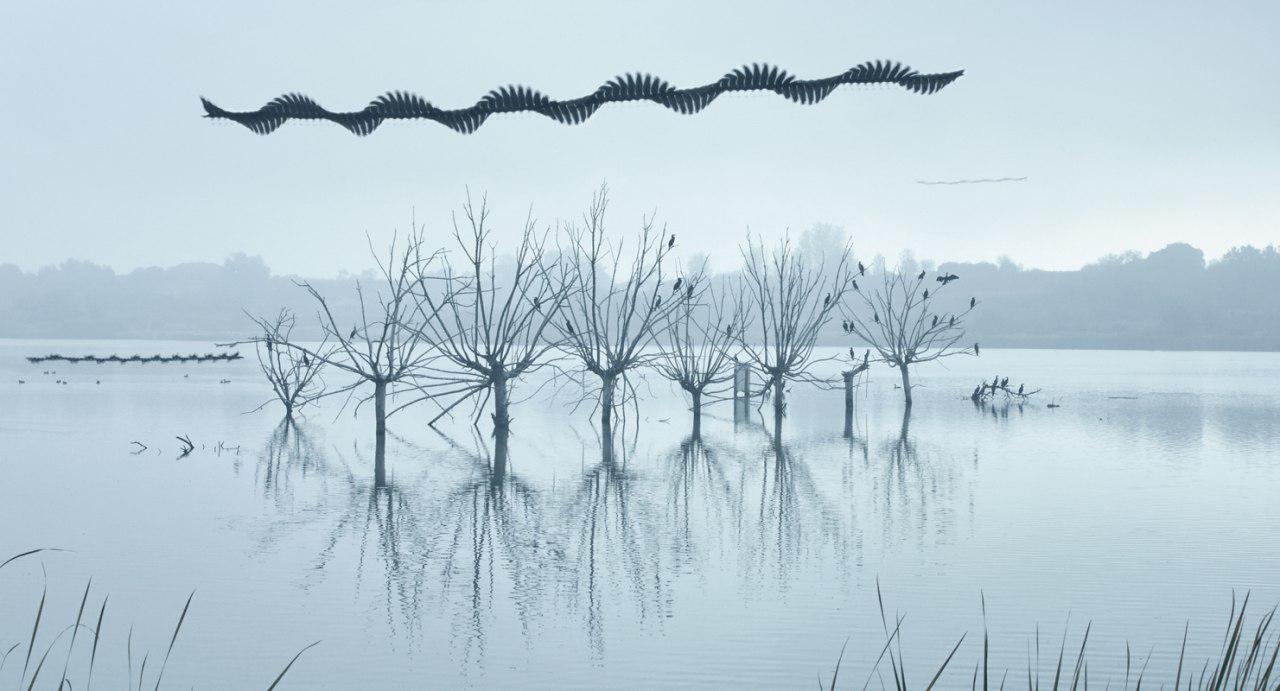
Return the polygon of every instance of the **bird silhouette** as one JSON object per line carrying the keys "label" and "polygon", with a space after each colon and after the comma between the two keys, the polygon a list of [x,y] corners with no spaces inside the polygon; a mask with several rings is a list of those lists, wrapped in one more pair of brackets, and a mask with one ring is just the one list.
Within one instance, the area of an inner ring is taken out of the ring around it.
{"label": "bird silhouette", "polygon": [[954,327],[955,323],[955,316],[951,316],[949,321],[949,325],[950,327]]}
{"label": "bird silhouette", "polygon": [[922,270],[919,274],[917,278],[917,280],[922,280],[926,277],[926,272]]}
{"label": "bird silhouette", "polygon": [[851,346],[849,349],[849,353],[851,360],[852,361],[856,361],[856,355],[854,350]]}
{"label": "bird silhouette", "polygon": [[694,285],[691,283],[687,288],[686,298],[692,298],[694,294]]}
{"label": "bird silhouette", "polygon": [[301,360],[302,367],[309,367],[311,363],[307,355],[304,353]]}
{"label": "bird silhouette", "polygon": [[674,247],[675,241],[675,236],[676,235],[672,234],[669,239],[667,247],[670,249]]}
{"label": "bird silhouette", "polygon": [[859,288],[856,280],[852,280],[851,283],[852,287],[855,292],[860,290],[859,289]]}
{"label": "bird silhouette", "polygon": [[1006,375],[1001,382],[1001,387],[1003,388],[1007,388],[1009,380],[1009,379]]}
{"label": "bird silhouette", "polygon": [[862,262],[859,261],[857,265],[858,266],[859,274],[860,276],[865,274],[866,267],[864,266]]}
{"label": "bird silhouette", "polygon": [[939,317],[935,314],[932,319],[931,328],[936,327],[939,320]]}
{"label": "bird silhouette", "polygon": [[863,364],[865,365],[868,363],[869,359],[869,349],[867,349],[864,353]]}
{"label": "bird silhouette", "polygon": [[536,296],[533,300],[533,306],[534,310],[540,312],[541,304],[541,298]]}
{"label": "bird silhouette", "polygon": [[974,308],[976,305],[976,297],[971,297],[971,299],[969,305],[970,309]]}
{"label": "bird silhouette", "polygon": [[974,354],[976,355],[980,355],[980,351],[979,344],[975,342],[974,347]]}
{"label": "bird silhouette", "polygon": [[940,275],[935,279],[945,285],[949,284],[951,281],[958,280],[958,276],[954,274],[948,274],[944,275]]}
{"label": "bird silhouette", "polygon": [[273,345],[272,341],[269,339],[265,341],[265,343],[266,349],[270,352],[274,351],[273,350]]}
{"label": "bird silhouette", "polygon": [[927,300],[929,297],[929,291],[926,289],[923,293],[923,299]]}
{"label": "bird silhouette", "polygon": [[880,319],[878,315],[878,312],[873,312],[873,316],[874,320],[875,323],[879,323]]}
{"label": "bird silhouette", "polygon": [[656,309],[660,307],[662,303],[662,298],[661,296],[657,296],[655,300],[654,307]]}
{"label": "bird silhouette", "polygon": [[727,325],[725,328],[725,335],[731,337],[732,335],[732,325]]}
{"label": "bird silhouette", "polygon": [[1025,384],[1020,383],[1017,394],[1022,395],[1024,391]]}
{"label": "bird silhouette", "polygon": [[572,337],[575,333],[573,325],[570,321],[566,319],[566,323],[565,321],[567,331]]}
{"label": "bird silhouette", "polygon": [[357,329],[354,325],[348,337],[348,340],[352,340],[356,338],[357,333]]}
{"label": "bird silhouette", "polygon": [[677,292],[680,288],[683,282],[682,277],[676,279],[675,283],[673,284],[672,293]]}
{"label": "bird silhouette", "polygon": [[826,294],[826,295],[824,299],[823,306],[825,307],[829,306],[829,305],[831,301],[831,297],[830,293]]}

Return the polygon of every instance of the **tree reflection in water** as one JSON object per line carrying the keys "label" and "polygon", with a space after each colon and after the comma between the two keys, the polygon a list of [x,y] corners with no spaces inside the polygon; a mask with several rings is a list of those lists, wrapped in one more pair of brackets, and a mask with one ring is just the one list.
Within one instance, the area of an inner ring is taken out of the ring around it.
{"label": "tree reflection in water", "polygon": [[[707,430],[649,458],[624,447],[614,458],[592,438],[581,442],[599,461],[585,465],[570,484],[535,481],[520,472],[521,455],[536,453],[504,439],[479,436],[461,442],[444,435],[429,450],[394,436],[394,463],[384,485],[352,468],[369,468],[361,458],[348,465],[339,452],[323,453],[303,426],[282,424],[269,435],[254,474],[266,497],[280,509],[280,519],[264,528],[263,550],[274,550],[282,539],[303,540],[322,534],[303,588],[326,580],[340,586],[353,578],[358,597],[370,594],[393,639],[413,646],[425,627],[447,635],[459,665],[483,668],[497,631],[517,631],[530,646],[549,626],[582,636],[594,659],[604,660],[608,641],[625,638],[620,632],[655,626],[679,612],[677,580],[695,578],[702,590],[730,588],[747,595],[783,592],[817,572],[838,592],[861,574],[860,565],[915,543],[944,539],[956,522],[957,490],[967,489],[964,467],[945,455],[922,454],[908,415],[881,444],[832,432],[789,440],[777,426],[735,415],[736,421],[708,419],[734,432],[724,439]],[[882,534],[881,545],[864,545],[865,535]]]}

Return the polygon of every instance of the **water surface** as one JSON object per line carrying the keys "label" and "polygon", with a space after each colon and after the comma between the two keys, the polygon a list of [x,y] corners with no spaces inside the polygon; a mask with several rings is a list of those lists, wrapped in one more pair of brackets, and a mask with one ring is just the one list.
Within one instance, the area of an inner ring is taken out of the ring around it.
{"label": "water surface", "polygon": [[[652,373],[639,385],[646,398],[627,417],[624,461],[603,464],[588,405],[575,408],[573,390],[528,385],[514,415],[510,474],[495,484],[487,471],[491,439],[463,414],[433,432],[426,406],[392,417],[388,488],[373,487],[371,418],[333,400],[294,427],[281,426],[275,407],[246,415],[269,395],[253,363],[146,365],[28,364],[22,357],[41,352],[206,352],[210,344],[0,341],[0,557],[41,546],[67,549],[0,570],[0,649],[27,636],[46,570],[49,621],[72,622],[87,577],[110,601],[97,673],[103,679],[125,679],[125,637],[132,624],[135,648],[161,655],[187,595],[197,592],[165,677],[181,687],[264,687],[300,647],[320,639],[288,675],[295,688],[502,687],[795,687],[829,673],[847,637],[842,678],[861,688],[885,639],[875,595],[878,582],[889,616],[900,615],[911,682],[928,677],[961,635],[970,632],[948,686],[968,685],[986,616],[994,666],[1021,680],[1038,625],[1047,669],[1066,628],[1076,646],[1088,621],[1091,681],[1122,673],[1125,640],[1154,679],[1169,677],[1186,622],[1196,660],[1217,650],[1233,591],[1269,606],[1280,599],[1280,354],[992,350],[918,370],[915,410],[905,419],[894,372],[876,369],[859,395],[856,434],[843,436],[842,393],[794,385],[781,447],[773,443],[765,415],[734,421],[730,404],[710,407],[700,441],[690,440],[686,403]],[[975,384],[998,373],[1043,390],[1029,406],[974,407],[966,397]],[[196,442],[196,451],[178,459],[179,433]]]}

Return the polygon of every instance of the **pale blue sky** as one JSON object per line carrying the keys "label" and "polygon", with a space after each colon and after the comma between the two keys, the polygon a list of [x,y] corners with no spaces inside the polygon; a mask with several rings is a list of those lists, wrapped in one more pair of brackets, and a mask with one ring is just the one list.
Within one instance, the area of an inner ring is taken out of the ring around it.
{"label": "pale blue sky", "polygon": [[[1004,252],[1033,267],[1072,268],[1107,253],[1187,241],[1216,256],[1232,245],[1280,241],[1280,98],[1274,85],[1280,70],[1280,4],[1272,2],[1018,2],[749,3],[725,2],[178,3],[9,2],[0,7],[0,259],[29,269],[75,257],[121,268],[223,258],[234,250],[262,255],[275,270],[315,275],[365,268],[364,230],[382,238],[416,214],[440,235],[465,186],[489,191],[507,238],[529,205],[546,221],[578,212],[602,178],[614,189],[614,229],[628,231],[655,206],[689,252],[704,251],[719,265],[736,264],[735,245],[748,229],[770,236],[825,220],[846,227],[859,254],[896,256],[904,247],[936,260],[989,260]],[[566,127],[535,115],[495,117],[476,134],[463,137],[433,123],[389,123],[362,140],[331,124],[289,125],[267,137],[200,117],[200,94],[229,109],[253,109],[284,91],[302,91],[332,109],[355,109],[389,88],[414,90],[441,106],[465,106],[499,84],[526,83],[556,97],[578,97],[621,71],[649,71],[681,86],[704,83],[745,62],[768,61],[804,77],[829,75],[874,58],[893,58],[925,72],[965,68],[968,75],[936,96],[922,97],[893,88],[841,90],[818,106],[800,107],[771,94],[723,97],[698,116],[680,116],[648,103],[606,107],[584,126]],[[1029,176],[1025,183],[926,188],[915,179]]]}

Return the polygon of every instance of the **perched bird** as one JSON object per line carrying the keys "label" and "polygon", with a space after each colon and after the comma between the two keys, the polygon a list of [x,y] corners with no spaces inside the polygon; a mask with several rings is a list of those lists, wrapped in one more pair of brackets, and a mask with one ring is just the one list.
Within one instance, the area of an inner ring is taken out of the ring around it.
{"label": "perched bird", "polygon": [[859,291],[859,288],[856,280],[851,280],[851,285],[854,291]]}
{"label": "perched bird", "polygon": [[849,353],[851,360],[852,361],[856,361],[856,355],[854,350],[851,346],[849,349]]}
{"label": "perched bird", "polygon": [[352,340],[356,338],[357,333],[357,329],[354,325],[348,337],[348,340]]}
{"label": "perched bird", "polygon": [[926,272],[922,270],[919,274],[917,278],[917,280],[922,280],[926,277]]}
{"label": "perched bird", "polygon": [[540,312],[541,304],[541,298],[536,296],[533,300],[533,307],[535,310]]}
{"label": "perched bird", "polygon": [[842,330],[847,333],[849,330],[849,324],[847,320],[843,321],[842,322]]}
{"label": "perched bird", "polygon": [[670,249],[674,247],[675,241],[675,236],[676,235],[672,234],[669,239],[668,245],[667,245],[669,250]]}
{"label": "perched bird", "polygon": [[732,325],[730,324],[725,327],[725,335],[728,336],[732,337]]}
{"label": "perched bird", "polygon": [[878,312],[873,312],[873,316],[874,320],[875,323],[879,323],[880,319],[878,315]]}
{"label": "perched bird", "polygon": [[1020,383],[1017,394],[1022,395],[1024,391],[1025,384]]}
{"label": "perched bird", "polygon": [[862,262],[859,261],[857,265],[858,266],[859,274],[860,276],[865,274],[866,267],[864,266]]}
{"label": "perched bird", "polygon": [[831,296],[829,292],[825,297],[823,305],[825,307],[829,306],[831,300]]}
{"label": "perched bird", "polygon": [[302,367],[309,367],[311,363],[307,355],[304,353],[301,360]]}
{"label": "perched bird", "polygon": [[932,319],[931,328],[936,327],[939,319],[938,315],[934,315]]}
{"label": "perched bird", "polygon": [[974,347],[974,354],[976,355],[980,355],[980,351],[979,344],[975,342]]}
{"label": "perched bird", "polygon": [[929,297],[929,291],[926,289],[923,293],[923,299],[927,300]]}
{"label": "perched bird", "polygon": [[567,318],[565,323],[567,331],[571,336],[575,334],[574,328],[571,322]]}
{"label": "perched bird", "polygon": [[680,288],[683,282],[682,277],[678,277],[673,285],[672,293],[677,292]]}
{"label": "perched bird", "polygon": [[1009,380],[1009,379],[1006,375],[1001,382],[1001,387],[1003,388],[1007,388]]}
{"label": "perched bird", "polygon": [[867,349],[864,353],[863,364],[865,365],[868,363],[869,359],[869,349]]}
{"label": "perched bird", "polygon": [[955,323],[955,315],[951,316],[949,322],[949,326],[954,327]]}
{"label": "perched bird", "polygon": [[273,344],[271,340],[269,338],[265,343],[266,349],[270,352],[272,352],[273,348]]}
{"label": "perched bird", "polygon": [[976,297],[971,297],[971,299],[969,305],[970,309],[974,308],[976,305]]}
{"label": "perched bird", "polygon": [[694,294],[694,285],[692,283],[687,287],[686,298],[692,298]]}
{"label": "perched bird", "polygon": [[661,306],[662,302],[662,298],[661,296],[657,296],[655,300],[654,307],[656,309]]}

